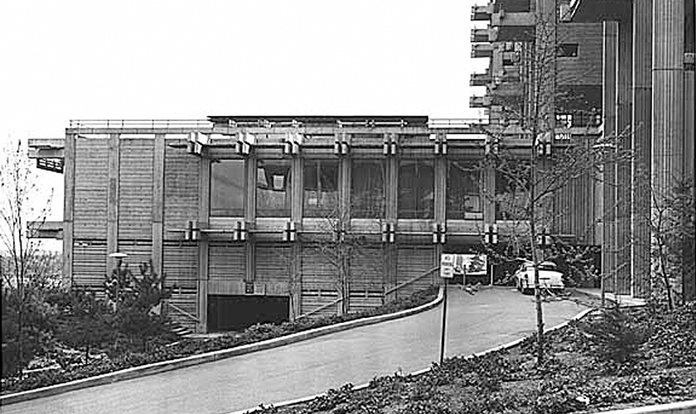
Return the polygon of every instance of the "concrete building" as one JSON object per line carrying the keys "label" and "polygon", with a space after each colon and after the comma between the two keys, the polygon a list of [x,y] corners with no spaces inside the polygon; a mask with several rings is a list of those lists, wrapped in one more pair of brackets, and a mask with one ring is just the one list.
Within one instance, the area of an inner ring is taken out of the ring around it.
{"label": "concrete building", "polygon": [[[370,308],[439,282],[437,271],[441,252],[477,252],[497,235],[502,245],[515,230],[500,201],[506,188],[498,170],[484,162],[500,146],[511,149],[522,161],[539,148],[561,147],[577,140],[627,136],[621,143],[637,153],[635,161],[618,165],[607,162],[600,181],[591,175],[574,181],[554,195],[548,209],[556,213],[548,228],[552,236],[580,245],[601,247],[601,265],[610,291],[644,298],[649,292],[649,230],[643,218],[651,210],[641,182],[664,188],[681,176],[693,175],[693,1],[615,1],[500,0],[472,8],[472,20],[489,22],[488,27],[472,30],[472,56],[490,59],[489,70],[471,77],[471,85],[486,86],[486,96],[471,97],[471,106],[487,108],[486,120],[439,120],[421,116],[211,116],[204,120],[113,120],[71,121],[62,139],[30,140],[39,167],[65,174],[64,221],[43,226],[37,235],[63,238],[64,278],[82,286],[100,287],[105,274],[116,265],[112,252],[125,253],[130,266],[152,259],[154,271],[165,274],[173,292],[168,311],[179,323],[201,332],[241,327],[257,321],[293,319],[303,315],[324,315]],[[693,295],[693,282],[685,278],[677,286],[684,295]],[[552,57],[536,66],[534,55]],[[501,265],[490,272],[497,278],[505,270]],[[649,163],[652,178],[641,175]],[[530,103],[538,96],[543,97],[534,109]],[[343,274],[350,274],[349,283],[340,282]],[[544,120],[530,128],[531,118]],[[535,72],[541,81],[529,81]]]}
{"label": "concrete building", "polygon": [[[651,200],[672,188],[677,182],[694,178],[694,0],[571,0],[498,0],[472,8],[472,20],[489,22],[487,29],[474,29],[472,36],[474,57],[492,57],[488,73],[472,76],[472,84],[489,86],[485,97],[472,98],[472,102],[483,102],[490,107],[491,122],[500,117],[505,104],[496,105],[496,98],[507,84],[518,82],[513,75],[525,64],[524,48],[551,41],[558,49],[554,63],[557,69],[554,94],[568,93],[577,98],[571,105],[553,102],[557,123],[572,122],[594,112],[601,115],[604,137],[624,136],[622,148],[614,148],[613,153],[625,149],[633,152],[635,159],[605,169],[601,198],[600,233],[595,241],[602,246],[602,269],[609,282],[606,286],[617,293],[646,297],[650,290],[650,230]],[[676,290],[686,297],[696,297],[694,276],[691,272],[675,279]],[[510,88],[521,93],[523,88]],[[522,107],[530,102],[522,99]]]}
{"label": "concrete building", "polygon": [[[496,201],[485,194],[496,194],[496,171],[481,164],[492,142],[480,129],[489,124],[408,116],[288,117],[213,116],[201,121],[72,121],[63,139],[30,141],[36,158],[44,167],[63,172],[65,179],[65,221],[42,227],[41,235],[62,237],[64,246],[64,277],[79,285],[100,287],[107,271],[115,266],[114,252],[125,253],[131,266],[151,259],[155,270],[165,274],[174,291],[169,313],[181,323],[199,331],[228,329],[257,321],[253,318],[286,319],[308,314],[331,314],[347,310],[340,303],[349,302],[348,311],[370,308],[437,283],[440,253],[481,250],[486,224],[497,224],[502,241],[510,224],[496,214]],[[339,294],[337,240],[343,240],[352,251],[342,265],[351,272],[350,282],[344,294]],[[510,146],[525,154],[531,151],[531,142],[512,137]]]}

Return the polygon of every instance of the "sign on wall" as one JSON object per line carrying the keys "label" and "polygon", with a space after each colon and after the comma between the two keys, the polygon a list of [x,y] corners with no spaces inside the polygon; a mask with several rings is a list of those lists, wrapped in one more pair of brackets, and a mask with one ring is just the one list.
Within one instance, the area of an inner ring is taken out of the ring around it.
{"label": "sign on wall", "polygon": [[486,276],[487,272],[487,256],[484,254],[452,254],[448,253],[441,255],[440,272],[440,276],[444,278],[452,278],[456,275]]}

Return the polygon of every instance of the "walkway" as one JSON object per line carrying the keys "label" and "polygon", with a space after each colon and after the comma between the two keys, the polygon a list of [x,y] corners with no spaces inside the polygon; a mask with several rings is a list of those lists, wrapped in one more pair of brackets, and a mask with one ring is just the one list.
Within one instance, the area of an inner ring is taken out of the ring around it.
{"label": "walkway", "polygon": [[[399,370],[405,373],[429,367],[438,357],[441,307],[406,318],[345,331],[286,346],[191,367],[1,407],[2,413],[190,413],[223,413],[315,394],[349,383],[362,384],[377,376],[391,374]],[[484,289],[472,297],[456,287],[449,287],[447,355],[471,354],[523,337],[534,330],[534,305],[531,296],[524,296],[509,288]],[[569,300],[545,304],[545,320],[548,327],[555,326],[585,309]]]}

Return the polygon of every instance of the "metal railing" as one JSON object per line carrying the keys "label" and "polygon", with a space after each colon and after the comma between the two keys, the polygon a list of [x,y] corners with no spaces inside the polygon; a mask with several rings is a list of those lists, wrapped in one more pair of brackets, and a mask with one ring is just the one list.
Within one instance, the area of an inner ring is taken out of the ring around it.
{"label": "metal railing", "polygon": [[429,119],[428,126],[431,128],[468,128],[484,126],[489,124],[489,121],[487,117],[483,118],[433,118]]}
{"label": "metal railing", "polygon": [[[383,295],[383,298],[392,293],[397,292],[401,289],[413,283],[430,275],[434,272],[439,270],[441,266],[437,266],[427,271],[397,285],[393,287],[386,290]],[[298,320],[313,315],[338,304],[342,302],[344,298],[338,298],[315,309],[306,313],[300,315],[295,319]]]}
{"label": "metal railing", "polygon": [[195,316],[174,304],[169,301],[165,301],[165,305],[167,313],[171,310],[173,310],[182,315],[196,322],[199,322],[199,319]]}
{"label": "metal railing", "polygon": [[74,129],[115,129],[138,128],[160,129],[175,128],[189,128],[193,129],[202,128],[212,128],[213,124],[209,121],[204,119],[82,119],[78,120],[69,120],[69,128]]}
{"label": "metal railing", "polygon": [[386,290],[384,294],[385,296],[389,294],[394,292],[398,292],[398,290],[403,288],[427,276],[440,269],[440,265],[425,272],[395,286],[391,288]]}
{"label": "metal railing", "polygon": [[344,298],[340,298],[333,300],[333,301],[323,305],[306,313],[300,315],[295,319],[298,320],[307,317],[322,311],[332,306],[334,306],[342,302]]}

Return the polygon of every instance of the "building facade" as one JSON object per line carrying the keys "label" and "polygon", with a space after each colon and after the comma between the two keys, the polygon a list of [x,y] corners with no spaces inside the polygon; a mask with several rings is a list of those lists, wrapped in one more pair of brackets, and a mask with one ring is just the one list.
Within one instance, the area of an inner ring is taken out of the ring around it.
{"label": "building facade", "polygon": [[[553,64],[557,73],[552,93],[555,100],[552,104],[556,124],[586,122],[586,115],[600,114],[604,137],[625,137],[618,148],[611,148],[610,152],[631,151],[633,160],[605,167],[597,208],[598,233],[595,242],[602,246],[602,272],[608,280],[607,288],[617,293],[648,297],[651,287],[650,217],[655,215],[660,199],[678,183],[694,180],[694,0],[572,0],[498,0],[472,8],[472,20],[488,22],[488,27],[472,31],[473,57],[491,57],[488,73],[472,75],[472,85],[487,85],[487,96],[472,98],[472,102],[490,108],[491,123],[504,118],[505,108],[528,105],[529,99],[517,102],[501,99],[499,91],[513,90],[522,95],[525,88],[504,86],[517,83],[520,76],[524,83],[525,66],[530,60],[524,53],[530,48],[538,50],[540,44],[552,43],[557,50]],[[673,280],[677,293],[689,299],[696,296],[696,282],[692,266],[684,275]]]}
{"label": "building facade", "polygon": [[[77,285],[100,287],[105,274],[117,264],[112,252],[124,253],[130,266],[152,259],[154,271],[165,274],[168,285],[174,288],[169,312],[178,322],[200,331],[228,329],[254,322],[253,315],[271,320],[366,309],[437,283],[440,253],[480,251],[488,224],[492,224],[503,240],[511,224],[496,213],[496,170],[482,163],[491,149],[491,137],[482,133],[482,124],[470,124],[460,120],[434,120],[423,117],[274,117],[214,116],[202,121],[73,121],[61,140],[32,140],[37,159],[61,158],[65,182],[65,218],[54,227],[64,242],[64,276]],[[509,144],[523,154],[532,150],[529,141],[515,139]],[[347,285],[339,280],[341,264],[350,275]]]}
{"label": "building facade", "polygon": [[[421,116],[211,116],[204,120],[131,120],[71,121],[62,139],[29,141],[39,167],[65,174],[64,221],[42,227],[37,234],[63,238],[64,278],[81,286],[98,287],[117,260],[109,255],[123,252],[130,267],[151,259],[154,271],[162,273],[173,290],[168,312],[177,322],[199,332],[233,329],[261,320],[281,320],[367,309],[437,283],[441,252],[471,253],[497,241],[504,245],[515,229],[500,200],[511,197],[495,164],[485,162],[504,146],[522,161],[538,149],[558,148],[584,138],[596,143],[612,136],[626,136],[621,142],[637,156],[629,163],[605,165],[600,177],[588,174],[554,193],[548,208],[556,213],[548,224],[551,235],[578,245],[601,247],[601,266],[608,290],[644,298],[650,293],[649,229],[645,221],[651,210],[646,187],[668,187],[679,178],[693,176],[694,99],[693,2],[681,0],[564,1],[546,0],[500,0],[472,8],[472,19],[489,25],[472,31],[472,56],[491,59],[488,71],[471,76],[471,85],[486,87],[486,95],[471,97],[471,107],[486,108],[486,120],[439,120]],[[537,97],[543,102],[534,109],[544,122],[540,129],[530,128],[531,108]],[[686,274],[677,287],[685,297],[693,294],[693,282]],[[551,149],[545,149],[540,162],[552,162]],[[504,270],[493,267],[493,282]],[[538,66],[539,56],[552,56]],[[535,75],[545,82],[530,82]]]}

